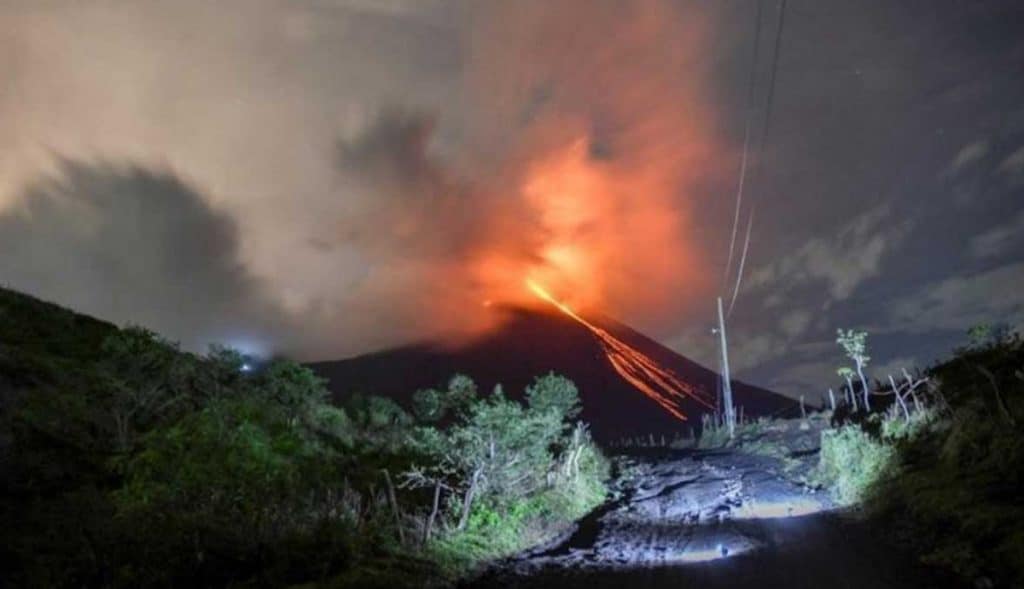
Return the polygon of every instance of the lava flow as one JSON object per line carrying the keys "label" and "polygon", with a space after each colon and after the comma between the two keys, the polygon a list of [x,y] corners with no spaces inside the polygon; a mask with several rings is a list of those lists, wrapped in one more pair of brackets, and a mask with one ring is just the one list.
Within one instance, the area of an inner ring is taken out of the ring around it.
{"label": "lava flow", "polygon": [[679,405],[680,400],[690,398],[713,410],[713,404],[696,388],[684,382],[668,369],[664,368],[648,356],[617,338],[605,330],[589,322],[565,304],[555,298],[541,286],[532,280],[527,280],[526,284],[533,294],[552,305],[587,328],[597,337],[608,360],[619,375],[675,417],[681,420],[688,419]]}

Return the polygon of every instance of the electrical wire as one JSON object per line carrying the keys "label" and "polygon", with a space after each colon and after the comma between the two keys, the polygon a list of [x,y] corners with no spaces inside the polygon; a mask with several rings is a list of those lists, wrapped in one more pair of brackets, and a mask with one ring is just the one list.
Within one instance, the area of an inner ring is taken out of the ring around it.
{"label": "electrical wire", "polygon": [[[770,72],[768,94],[766,100],[764,124],[762,132],[759,138],[757,155],[752,183],[762,175],[764,147],[770,132],[777,74],[782,37],[784,26],[787,0],[780,0],[778,10],[778,19],[776,29],[776,36],[773,51],[771,73]],[[732,296],[729,306],[729,315],[735,305],[743,276],[743,266],[749,250],[750,234],[753,218],[753,208],[748,219],[747,234]]]}
{"label": "electrical wire", "polygon": [[748,89],[744,130],[744,138],[739,175],[737,186],[735,210],[727,262],[723,276],[723,287],[727,282],[730,276],[736,241],[748,161],[748,155],[752,124],[757,73],[757,67],[761,33],[763,3],[758,0],[755,21],[755,30],[748,84]]}

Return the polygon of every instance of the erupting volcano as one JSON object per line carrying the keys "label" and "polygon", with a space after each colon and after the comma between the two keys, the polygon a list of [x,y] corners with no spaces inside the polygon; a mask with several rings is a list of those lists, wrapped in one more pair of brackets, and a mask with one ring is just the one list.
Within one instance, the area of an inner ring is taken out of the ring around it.
{"label": "erupting volcano", "polygon": [[[455,373],[467,374],[485,391],[498,384],[514,396],[535,377],[553,371],[572,379],[580,389],[586,419],[600,438],[612,439],[625,435],[659,433],[672,435],[700,423],[699,415],[715,411],[720,376],[606,316],[609,310],[648,322],[675,317],[686,301],[704,293],[706,274],[685,236],[688,216],[665,187],[678,186],[677,166],[667,166],[654,153],[650,156],[658,165],[645,165],[625,157],[610,161],[594,155],[595,145],[587,136],[531,153],[516,182],[509,185],[509,213],[487,217],[489,239],[456,266],[458,276],[470,277],[467,288],[450,288],[460,282],[441,281],[447,287],[436,299],[448,311],[416,315],[415,322],[429,324],[435,334],[425,342],[340,361],[314,364],[339,397],[350,393],[383,394],[407,401],[417,389],[442,386]],[[777,413],[796,407],[792,401],[756,387],[734,382],[734,400],[748,416]]]}
{"label": "erupting volcano", "polygon": [[[417,389],[443,386],[454,373],[470,375],[484,394],[499,383],[510,396],[517,397],[535,377],[552,371],[572,379],[579,388],[583,407],[581,418],[591,425],[596,438],[610,442],[624,436],[656,434],[672,436],[700,426],[700,415],[713,411],[712,397],[720,375],[678,354],[625,325],[593,311],[584,316],[552,298],[541,300],[539,293],[534,298],[544,305],[528,307],[493,304],[488,310],[494,315],[497,327],[469,341],[456,345],[432,341],[386,350],[349,359],[312,364],[312,369],[330,380],[329,386],[337,399],[353,393],[384,394],[406,404]],[[761,388],[733,380],[734,399],[747,416],[798,414],[798,405],[790,399]]]}
{"label": "erupting volcano", "polygon": [[[368,255],[366,277],[358,287],[376,308],[390,302],[388,313],[353,314],[354,322],[365,316],[391,324],[390,338],[363,348],[386,347],[385,351],[316,366],[339,395],[353,392],[408,397],[419,388],[442,386],[456,372],[473,377],[484,392],[499,383],[514,396],[536,376],[553,371],[574,379],[583,396],[584,418],[605,438],[627,433],[674,432],[700,422],[700,415],[714,410],[719,376],[607,316],[658,328],[660,338],[706,319],[697,316],[700,301],[712,300],[717,272],[701,238],[702,187],[729,162],[717,138],[711,96],[692,58],[704,51],[704,21],[693,17],[680,22],[672,5],[652,2],[628,8],[615,4],[586,3],[586,24],[581,26],[579,9],[542,3],[525,12],[517,2],[479,34],[480,50],[467,65],[469,97],[514,97],[481,110],[494,132],[470,138],[473,148],[446,166],[428,150],[432,127],[416,128],[408,153],[384,170],[389,189],[412,191],[423,198],[395,200],[395,208],[374,200],[370,215],[355,216],[347,229],[366,238]],[[748,415],[776,412],[794,405],[783,397],[737,382],[734,402]],[[392,173],[411,161],[415,171],[396,186]],[[557,59],[548,53],[553,41],[559,49]],[[422,343],[386,349],[405,342]]]}

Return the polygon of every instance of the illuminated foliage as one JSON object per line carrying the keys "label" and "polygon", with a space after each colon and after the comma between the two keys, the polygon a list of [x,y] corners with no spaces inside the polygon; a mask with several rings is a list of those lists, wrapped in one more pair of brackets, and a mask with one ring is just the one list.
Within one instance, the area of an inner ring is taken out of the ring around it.
{"label": "illuminated foliage", "polygon": [[532,385],[528,386],[526,390],[526,395],[530,408],[535,411],[542,412],[552,411],[564,419],[573,419],[577,417],[581,410],[578,392],[574,383],[569,379],[550,373],[548,375],[537,377]]}

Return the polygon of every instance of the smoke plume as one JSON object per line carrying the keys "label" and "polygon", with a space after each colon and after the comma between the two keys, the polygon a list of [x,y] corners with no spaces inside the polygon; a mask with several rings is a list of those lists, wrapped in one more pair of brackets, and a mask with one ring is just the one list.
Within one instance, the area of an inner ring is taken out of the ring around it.
{"label": "smoke plume", "polygon": [[496,320],[491,304],[536,304],[525,283],[532,279],[572,306],[596,309],[642,326],[680,320],[709,287],[701,244],[695,239],[696,183],[716,167],[714,115],[701,62],[706,14],[665,1],[464,2],[291,2],[279,1],[130,3],[110,0],[90,3],[56,1],[0,4],[0,69],[9,73],[0,101],[0,282],[120,322],[138,322],[164,329],[190,344],[248,336],[307,358],[331,358],[427,338],[454,338],[480,332]]}

